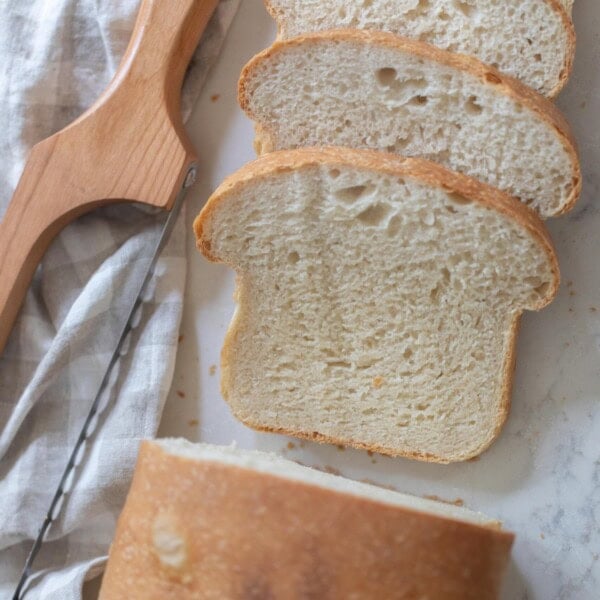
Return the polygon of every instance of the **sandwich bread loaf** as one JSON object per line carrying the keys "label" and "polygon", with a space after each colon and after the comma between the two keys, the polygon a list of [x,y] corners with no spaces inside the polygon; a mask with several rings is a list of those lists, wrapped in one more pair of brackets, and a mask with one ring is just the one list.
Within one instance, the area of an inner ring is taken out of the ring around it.
{"label": "sandwich bread loaf", "polygon": [[142,443],[133,482],[117,528],[101,590],[99,600],[164,600],[305,599],[415,600],[497,600],[514,536],[500,529],[498,523],[465,509],[409,496],[313,470],[270,454],[206,445],[195,445],[183,440],[164,440]]}

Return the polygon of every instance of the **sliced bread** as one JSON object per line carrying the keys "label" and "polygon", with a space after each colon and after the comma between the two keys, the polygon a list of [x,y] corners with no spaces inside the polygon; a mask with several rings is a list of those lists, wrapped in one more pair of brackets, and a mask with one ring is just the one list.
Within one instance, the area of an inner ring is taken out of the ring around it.
{"label": "sliced bread", "polygon": [[183,440],[164,440],[142,443],[133,482],[116,531],[100,593],[100,600],[291,599],[430,600],[497,600],[514,535],[501,530],[498,523],[466,509],[406,495],[318,471],[266,453],[206,445],[195,445]]}
{"label": "sliced bread", "polygon": [[222,392],[236,417],[253,428],[437,462],[464,461],[484,451],[498,435],[509,411],[516,334],[521,312],[543,308],[554,297],[558,284],[558,266],[550,239],[536,214],[514,199],[476,181],[429,162],[372,151],[329,148],[270,153],[238,171],[218,188],[194,223],[198,247],[209,260],[224,262],[237,270],[236,311],[222,351]]}
{"label": "sliced bread", "polygon": [[558,0],[418,0],[375,0],[368,2],[361,0],[320,0],[314,3],[303,0],[266,0],[267,7],[277,22],[280,38],[287,38],[309,32],[345,28],[380,30],[430,43],[449,51],[472,55],[519,79],[542,94],[551,97],[556,96],[566,82],[572,70],[575,42],[574,28],[568,13]]}
{"label": "sliced bread", "polygon": [[257,148],[260,152],[308,146],[339,146],[379,149],[407,156],[422,156],[499,188],[520,199],[546,217],[563,213],[571,207],[580,193],[581,175],[576,150],[568,126],[550,101],[475,59],[446,52],[427,44],[381,32],[346,30],[312,34],[277,43],[250,61],[241,75],[239,97],[241,106],[258,125]]}

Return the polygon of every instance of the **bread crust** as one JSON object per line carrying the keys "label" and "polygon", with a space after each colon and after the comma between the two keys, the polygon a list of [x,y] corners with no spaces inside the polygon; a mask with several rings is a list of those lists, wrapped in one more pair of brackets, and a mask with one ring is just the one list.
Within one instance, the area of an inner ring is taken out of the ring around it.
{"label": "bread crust", "polygon": [[491,86],[531,110],[554,130],[571,161],[573,185],[566,202],[553,216],[558,216],[570,211],[580,196],[582,185],[582,177],[576,142],[568,123],[553,103],[516,79],[501,73],[496,69],[471,56],[456,54],[439,49],[427,43],[397,36],[384,32],[345,29],[312,33],[281,41],[277,41],[270,47],[253,57],[242,70],[238,84],[238,100],[241,107],[251,119],[260,124],[261,141],[268,147],[272,146],[271,142],[273,135],[268,123],[261,122],[251,109],[248,88],[248,82],[254,70],[264,61],[289,48],[311,43],[344,42],[374,45],[412,54],[428,60],[466,72],[478,78],[483,85]]}
{"label": "bread crust", "polygon": [[[174,455],[153,442],[143,442],[129,495],[118,524],[100,594],[100,600],[241,599],[349,598],[403,600],[426,597],[432,600],[496,600],[515,536],[492,526],[479,525],[406,508],[236,466]],[[161,550],[163,541],[179,542],[165,547],[166,554]]]}
{"label": "bread crust", "polygon": [[[566,7],[561,4],[559,0],[542,0],[546,4],[556,13],[562,22],[567,36],[567,44],[564,58],[563,67],[560,72],[559,80],[556,83],[547,96],[551,100],[555,99],[562,90],[568,81],[572,73],[576,46],[576,34],[574,25],[571,17]],[[278,40],[283,40],[284,22],[284,15],[274,7],[270,0],[264,0],[265,7],[273,19],[276,21],[278,29]]]}
{"label": "bread crust", "polygon": [[[287,172],[324,165],[330,168],[345,167],[388,174],[396,177],[409,178],[453,192],[498,211],[520,224],[540,243],[547,255],[554,276],[553,283],[537,303],[527,308],[538,311],[551,302],[558,290],[560,278],[557,256],[545,225],[534,211],[507,194],[467,176],[453,172],[433,162],[418,158],[405,158],[377,151],[342,148],[304,148],[296,150],[280,151],[267,154],[243,167],[225,180],[213,194],[194,222],[197,246],[206,258],[214,262],[224,262],[238,272],[237,289],[244,287],[244,275],[235,264],[223,261],[212,253],[210,235],[205,228],[215,210],[232,194],[238,193],[246,184]],[[234,344],[243,316],[238,305],[227,332],[221,355],[221,387],[223,396],[238,419],[254,429],[279,433],[326,443],[344,444],[392,456],[402,456],[431,462],[446,463],[467,460],[484,452],[499,435],[509,413],[515,360],[515,347],[521,312],[514,314],[507,340],[507,350],[502,369],[502,396],[498,414],[489,436],[477,447],[451,457],[415,452],[400,451],[394,448],[364,443],[358,440],[341,439],[320,433],[269,427],[254,421],[239,413],[230,401],[230,389],[231,385],[230,366],[235,360]]]}

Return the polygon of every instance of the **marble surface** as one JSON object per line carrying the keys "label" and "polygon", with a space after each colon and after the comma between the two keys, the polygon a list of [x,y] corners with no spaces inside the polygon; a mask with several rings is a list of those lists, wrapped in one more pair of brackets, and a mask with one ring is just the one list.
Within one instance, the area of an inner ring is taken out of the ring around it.
{"label": "marble surface", "polygon": [[[188,240],[190,265],[180,352],[173,387],[166,407],[160,435],[182,435],[190,439],[229,444],[234,440],[242,447],[272,450],[307,464],[332,467],[349,477],[391,485],[405,492],[463,501],[465,505],[503,520],[506,527],[518,534],[502,600],[591,600],[600,598],[600,213],[598,201],[600,150],[600,1],[577,0],[574,15],[579,38],[574,77],[559,100],[578,137],[585,176],[584,195],[572,213],[548,224],[559,252],[563,283],[557,300],[541,313],[525,315],[518,350],[518,361],[511,416],[499,440],[477,461],[449,466],[430,465],[407,460],[370,456],[363,452],[299,442],[278,436],[255,433],[235,421],[219,393],[219,351],[232,310],[233,275],[227,268],[206,263],[195,250],[191,234]],[[242,65],[274,38],[274,27],[258,0],[245,0],[234,24],[225,49],[190,122],[189,129],[201,156],[200,181],[190,199],[187,218],[190,226],[203,202],[224,177],[253,157],[252,126],[236,105],[236,80]]]}

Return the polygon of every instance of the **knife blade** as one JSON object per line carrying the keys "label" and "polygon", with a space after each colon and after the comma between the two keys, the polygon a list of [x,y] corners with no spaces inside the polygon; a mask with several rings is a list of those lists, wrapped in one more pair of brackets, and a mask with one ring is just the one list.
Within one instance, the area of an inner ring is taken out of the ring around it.
{"label": "knife blade", "polygon": [[167,214],[166,218],[146,266],[140,273],[139,281],[134,285],[135,295],[131,300],[120,328],[120,334],[108,365],[81,429],[39,530],[37,537],[33,543],[13,596],[13,600],[18,600],[22,598],[36,558],[40,551],[50,527],[59,518],[65,497],[73,487],[77,470],[83,463],[86,445],[98,429],[99,419],[108,406],[107,398],[114,381],[113,375],[120,360],[127,352],[129,336],[139,323],[144,302],[158,259],[168,240],[182,208],[187,190],[192,186],[196,178],[197,168],[195,164],[189,169],[171,210]]}

